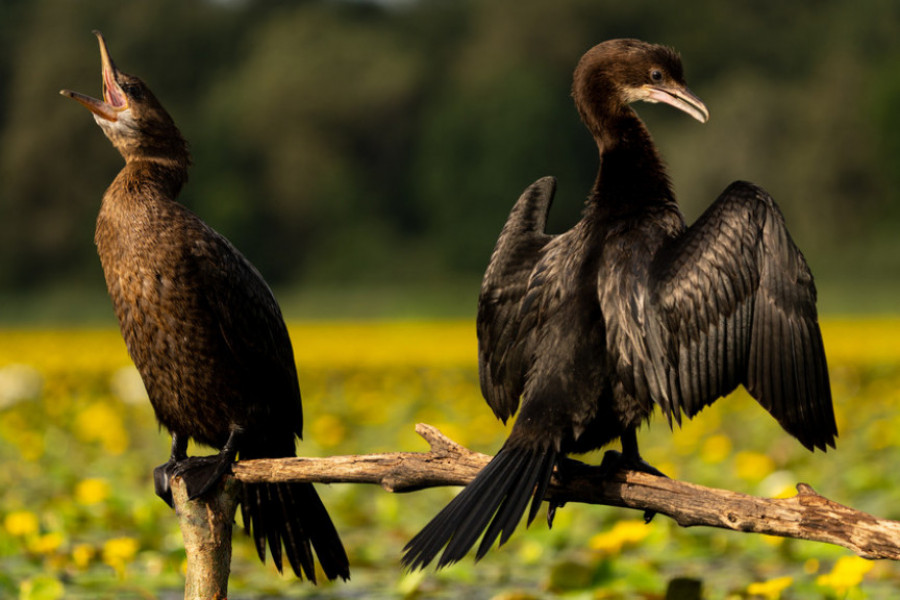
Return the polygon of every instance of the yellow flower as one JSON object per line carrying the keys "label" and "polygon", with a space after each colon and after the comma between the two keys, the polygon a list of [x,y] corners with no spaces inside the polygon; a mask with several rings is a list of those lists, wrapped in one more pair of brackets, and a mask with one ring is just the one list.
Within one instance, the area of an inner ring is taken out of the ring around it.
{"label": "yellow flower", "polygon": [[811,575],[817,573],[819,570],[819,560],[815,558],[808,558],[804,563],[803,568],[804,572]]}
{"label": "yellow flower", "polygon": [[466,321],[440,322],[405,321],[364,323],[342,322],[306,322],[288,325],[293,340],[304,339],[304,344],[295,344],[295,356],[302,369],[328,367],[377,368],[430,366],[445,367],[470,366],[477,362],[477,340],[473,323]]}
{"label": "yellow flower", "polygon": [[109,484],[106,480],[97,478],[92,478],[83,480],[77,484],[75,491],[75,498],[78,503],[84,505],[91,505],[100,503],[107,499],[110,492],[110,488]]}
{"label": "yellow flower", "polygon": [[51,532],[35,538],[28,543],[28,549],[32,552],[45,555],[54,553],[64,543],[64,538],[62,534],[58,532]]}
{"label": "yellow flower", "polygon": [[819,576],[816,581],[820,585],[829,587],[833,589],[839,594],[845,593],[851,588],[858,586],[862,581],[864,575],[873,568],[874,563],[856,556],[846,556],[838,559],[831,572],[827,574]]}
{"label": "yellow flower", "polygon": [[37,533],[39,526],[39,522],[37,516],[32,512],[25,510],[21,510],[8,513],[4,520],[4,527],[10,535],[20,537],[29,536]]}
{"label": "yellow flower", "polygon": [[747,593],[751,596],[761,596],[769,600],[778,600],[781,596],[782,592],[792,584],[793,578],[789,576],[785,576],[761,582],[750,584],[747,589]]}
{"label": "yellow flower", "polygon": [[82,543],[75,546],[72,551],[72,560],[76,567],[83,569],[87,568],[97,552],[95,550],[91,545]]}
{"label": "yellow flower", "polygon": [[703,461],[712,464],[720,463],[726,459],[732,450],[732,441],[726,436],[721,434],[717,434],[709,437],[702,446],[700,455]]}
{"label": "yellow flower", "polygon": [[639,542],[649,535],[650,529],[647,524],[640,520],[618,521],[610,531],[598,533],[591,538],[589,542],[589,547],[594,550],[607,554],[614,554],[620,551],[625,545]]}
{"label": "yellow flower", "polygon": [[775,462],[767,455],[754,452],[744,451],[738,453],[735,457],[735,468],[738,476],[742,479],[749,481],[760,481],[775,470]]}
{"label": "yellow flower", "polygon": [[134,559],[139,547],[138,540],[128,537],[120,537],[107,540],[103,546],[102,555],[103,562],[112,567],[120,576],[124,574],[125,567]]}
{"label": "yellow flower", "polygon": [[107,403],[97,401],[89,405],[75,418],[75,429],[80,439],[90,442],[100,442],[106,451],[114,455],[122,454],[128,448],[128,438],[121,417]]}

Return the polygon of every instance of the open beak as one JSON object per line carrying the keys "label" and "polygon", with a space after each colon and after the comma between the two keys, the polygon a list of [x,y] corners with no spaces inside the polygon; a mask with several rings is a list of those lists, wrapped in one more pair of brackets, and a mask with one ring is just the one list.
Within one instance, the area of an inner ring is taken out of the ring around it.
{"label": "open beak", "polygon": [[707,108],[703,102],[686,87],[653,86],[646,85],[641,88],[643,93],[641,99],[648,102],[661,102],[672,106],[686,113],[702,123],[706,123],[709,118],[709,113]]}
{"label": "open beak", "polygon": [[102,82],[103,100],[99,100],[84,94],[65,89],[60,91],[61,95],[74,99],[90,110],[94,114],[109,121],[116,121],[120,112],[128,109],[128,99],[117,82],[118,72],[110,56],[104,39],[101,33],[95,30],[93,33],[97,36],[100,47],[102,66]]}

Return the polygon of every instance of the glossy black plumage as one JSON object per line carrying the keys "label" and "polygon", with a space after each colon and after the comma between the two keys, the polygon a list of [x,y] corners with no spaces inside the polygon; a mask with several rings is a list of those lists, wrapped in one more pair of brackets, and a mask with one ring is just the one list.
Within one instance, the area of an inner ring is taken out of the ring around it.
{"label": "glossy black plumage", "polygon": [[[157,493],[171,503],[168,479],[176,475],[183,477],[192,498],[201,495],[217,483],[239,453],[242,459],[295,456],[295,441],[302,433],[301,399],[291,342],[277,302],[261,276],[233,245],[175,199],[187,178],[190,161],[187,146],[169,115],[141,80],[117,70],[109,56],[103,38],[98,34],[102,58],[103,101],[65,90],[62,94],[77,100],[92,111],[97,122],[127,162],[103,196],[95,237],[108,288],[127,348],[141,375],[158,420],[173,434],[171,460],[154,472]],[[253,537],[263,562],[267,543],[278,570],[282,569],[282,548],[295,573],[315,581],[314,550],[328,579],[350,577],[347,557],[330,517],[310,483],[244,484],[241,504],[245,528]],[[222,450],[216,456],[187,458],[186,451],[189,438]]]}
{"label": "glossy black plumage", "polygon": [[814,282],[803,257],[791,239],[779,209],[764,190],[745,181],[732,184],[691,228],[686,227],[650,135],[629,104],[638,100],[667,103],[704,122],[709,117],[704,104],[685,87],[679,56],[669,49],[635,40],[613,40],[596,46],[583,56],[574,74],[573,95],[577,109],[598,144],[601,166],[581,219],[570,231],[551,237],[544,229],[557,182],[548,176],[531,185],[517,201],[501,233],[482,283],[478,313],[479,371],[483,395],[496,415],[504,421],[520,410],[508,439],[491,463],[407,545],[403,563],[410,568],[424,567],[439,555],[438,567],[460,560],[486,530],[475,557],[482,557],[502,531],[501,544],[509,535],[532,500],[528,523],[533,519],[553,471],[566,454],[597,449],[620,437],[624,451],[616,465],[653,471],[639,457],[635,431],[657,405],[672,424],[692,415],[741,384],[807,449],[833,447],[836,431],[823,346],[816,316]]}

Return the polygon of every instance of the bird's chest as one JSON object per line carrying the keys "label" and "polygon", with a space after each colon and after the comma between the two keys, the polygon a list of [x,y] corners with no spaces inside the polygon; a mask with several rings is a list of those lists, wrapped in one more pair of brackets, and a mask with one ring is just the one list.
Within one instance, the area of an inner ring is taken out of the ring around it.
{"label": "bird's chest", "polygon": [[100,221],[97,231],[97,243],[109,294],[129,353],[142,377],[159,420],[170,430],[184,432],[184,421],[194,421],[191,411],[200,409],[198,401],[210,390],[214,390],[218,384],[211,374],[228,369],[209,334],[217,329],[191,276],[190,261],[185,260],[185,248],[166,228],[118,229]]}
{"label": "bird's chest", "polygon": [[137,335],[142,337],[163,335],[167,337],[186,337],[187,331],[179,331],[177,324],[196,308],[187,289],[186,272],[187,268],[182,259],[184,252],[181,244],[162,227],[122,228],[101,220],[98,224],[96,239],[98,250],[108,290],[125,337]]}
{"label": "bird's chest", "polygon": [[611,396],[617,414],[632,423],[647,417],[653,404],[644,381],[649,375],[644,371],[654,366],[648,342],[648,321],[655,313],[652,308],[654,285],[652,270],[653,261],[668,237],[667,231],[651,222],[626,222],[608,232],[598,264],[596,283],[597,298],[605,327],[605,339],[607,374]]}
{"label": "bird's chest", "polygon": [[573,394],[586,390],[593,394],[601,386],[606,352],[604,326],[596,291],[596,276],[599,251],[579,238],[549,248],[536,269],[530,292],[541,297],[534,330],[534,371],[552,373]]}

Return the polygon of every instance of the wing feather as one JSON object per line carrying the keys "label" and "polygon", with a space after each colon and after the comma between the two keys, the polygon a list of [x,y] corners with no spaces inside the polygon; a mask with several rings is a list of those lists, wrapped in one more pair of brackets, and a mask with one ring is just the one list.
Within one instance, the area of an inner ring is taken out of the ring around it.
{"label": "wing feather", "polygon": [[805,260],[792,241],[776,204],[763,189],[743,181],[732,184],[693,226],[660,250],[650,270],[652,291],[648,301],[648,345],[653,362],[665,365],[667,388],[654,398],[671,420],[679,421],[679,411],[690,417],[740,384],[792,434],[810,449],[833,446],[836,431],[823,344],[817,320],[813,280]]}
{"label": "wing feather", "polygon": [[482,393],[496,415],[505,422],[517,409],[524,385],[528,354],[528,337],[534,318],[529,319],[538,307],[529,305],[526,293],[542,249],[553,237],[545,233],[546,221],[556,188],[556,180],[552,177],[543,177],[527,188],[515,204],[500,235],[484,277],[478,303],[477,330],[479,346],[479,373]]}
{"label": "wing feather", "polygon": [[[291,428],[300,437],[302,430],[302,408],[296,367],[291,341],[281,311],[273,294],[255,267],[225,238],[202,224],[197,225],[207,229],[206,235],[199,235],[182,262],[195,272],[193,277],[185,279],[198,282],[197,293],[203,294],[209,318],[217,324],[220,335],[231,354],[235,367],[245,373],[242,381],[252,382],[253,389],[242,390],[243,395],[259,398],[261,406],[276,412],[278,420]],[[286,451],[293,455],[293,441],[284,441]]]}

